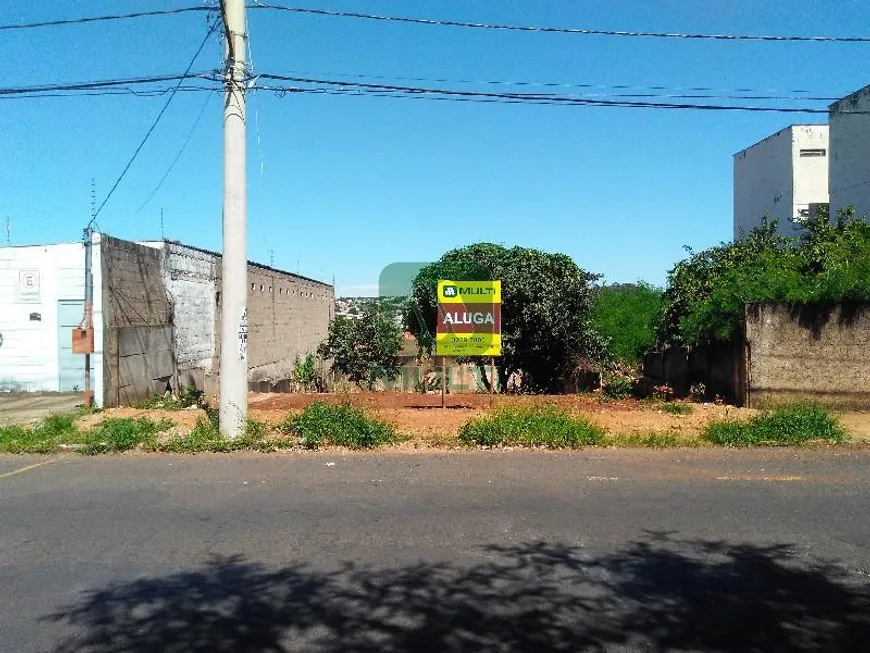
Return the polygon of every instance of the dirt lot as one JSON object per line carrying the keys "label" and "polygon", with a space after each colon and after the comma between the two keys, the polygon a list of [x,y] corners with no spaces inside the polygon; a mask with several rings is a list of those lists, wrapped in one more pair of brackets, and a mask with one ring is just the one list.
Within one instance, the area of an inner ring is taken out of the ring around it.
{"label": "dirt lot", "polygon": [[252,394],[249,399],[251,418],[267,421],[279,421],[290,412],[296,412],[314,400],[333,401],[347,400],[363,406],[381,418],[394,423],[400,432],[411,436],[411,442],[416,446],[444,445],[455,435],[460,426],[473,417],[496,408],[517,405],[554,404],[575,415],[584,416],[614,434],[669,432],[678,436],[694,436],[712,419],[751,416],[754,411],[710,404],[692,404],[688,415],[671,415],[650,403],[633,400],[600,402],[596,397],[575,395],[525,396],[491,396],[478,393],[456,394],[446,397],[446,409],[441,409],[441,396],[403,393],[354,393],[348,395]]}
{"label": "dirt lot", "polygon": [[[730,418],[747,418],[754,414],[753,410],[710,404],[687,404],[689,412],[677,415],[666,412],[661,404],[632,400],[602,402],[594,396],[582,395],[536,396],[491,396],[478,393],[464,393],[448,395],[445,409],[441,409],[441,395],[400,393],[360,393],[345,394],[273,394],[251,393],[249,397],[249,415],[251,419],[276,425],[314,401],[338,402],[347,401],[364,407],[374,415],[394,424],[399,432],[410,438],[398,448],[422,448],[452,446],[460,426],[473,417],[497,408],[515,405],[555,404],[573,414],[585,417],[604,428],[612,435],[665,433],[679,437],[695,438],[709,421]],[[156,421],[169,419],[175,426],[166,436],[189,432],[198,420],[207,418],[204,410],[184,410],[178,411],[118,408],[83,417],[78,424],[86,429],[108,416],[128,418],[147,417]],[[840,415],[842,422],[855,441],[870,442],[870,412],[851,412]],[[14,407],[11,401],[8,406],[11,420]],[[23,411],[30,415],[28,402]],[[39,408],[49,408],[55,404],[50,403]]]}
{"label": "dirt lot", "polygon": [[[442,409],[440,395],[388,393],[355,393],[343,395],[294,394],[270,394],[250,393],[249,398],[249,417],[254,420],[276,425],[314,401],[338,402],[348,401],[366,408],[370,413],[395,425],[400,433],[410,438],[398,448],[421,448],[451,446],[461,425],[473,417],[497,408],[515,405],[555,404],[575,415],[583,416],[603,427],[611,434],[634,434],[667,433],[680,437],[695,437],[709,420],[750,416],[754,411],[710,404],[691,404],[687,414],[675,415],[665,412],[659,405],[633,400],[602,402],[590,396],[492,396],[474,393],[447,396],[446,409]],[[147,417],[156,421],[167,419],[176,424],[171,434],[189,432],[198,419],[207,417],[201,409],[176,411],[118,408],[82,418],[79,426],[87,428],[107,416],[130,418]]]}

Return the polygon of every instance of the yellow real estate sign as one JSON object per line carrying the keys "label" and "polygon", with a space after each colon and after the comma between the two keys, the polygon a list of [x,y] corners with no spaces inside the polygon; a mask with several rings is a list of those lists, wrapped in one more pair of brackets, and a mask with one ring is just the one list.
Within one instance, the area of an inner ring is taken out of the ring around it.
{"label": "yellow real estate sign", "polygon": [[501,281],[463,281],[439,280],[437,289],[438,303],[436,337],[436,356],[501,356]]}

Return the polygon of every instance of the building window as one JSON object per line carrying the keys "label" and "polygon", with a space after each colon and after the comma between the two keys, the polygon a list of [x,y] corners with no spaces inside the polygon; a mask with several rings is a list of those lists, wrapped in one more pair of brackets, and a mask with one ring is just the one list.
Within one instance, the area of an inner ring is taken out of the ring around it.
{"label": "building window", "polygon": [[800,149],[800,157],[824,157],[827,153],[826,149],[822,148],[818,148],[812,149]]}
{"label": "building window", "polygon": [[256,290],[256,284],[254,283],[251,284],[251,289],[252,291]]}
{"label": "building window", "polygon": [[262,293],[264,290],[264,285],[262,284],[261,283],[259,288]]}

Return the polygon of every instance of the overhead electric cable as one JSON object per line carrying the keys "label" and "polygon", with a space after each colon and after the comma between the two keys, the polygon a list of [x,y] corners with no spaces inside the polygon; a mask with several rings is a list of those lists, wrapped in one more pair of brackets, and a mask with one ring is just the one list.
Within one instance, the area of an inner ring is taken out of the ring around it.
{"label": "overhead electric cable", "polygon": [[307,88],[258,85],[258,89],[280,92],[325,93],[329,90],[342,92],[333,94],[383,94],[389,97],[410,97],[441,100],[478,101],[516,103],[611,107],[733,111],[816,114],[828,114],[828,108],[719,104],[633,101],[622,99],[611,100],[573,95],[491,92],[403,86],[296,77],[271,74],[260,74],[257,79],[292,82],[301,84],[326,86],[330,89]]}
{"label": "overhead electric cable", "polygon": [[19,94],[29,94],[43,92],[50,92],[105,89],[114,87],[156,83],[171,81],[182,82],[186,79],[202,79],[215,80],[214,73],[198,73],[192,74],[188,73],[120,79],[101,80],[48,84],[19,87],[0,88],[0,96],[11,96]]}
{"label": "overhead electric cable", "polygon": [[870,43],[870,37],[848,36],[759,35],[735,34],[713,34],[647,31],[607,30],[597,29],[517,25],[406,17],[290,6],[265,3],[258,3],[249,6],[251,10],[263,9],[321,16],[359,19],[409,24],[489,30],[603,36],[703,40],[737,41],[796,42],[813,42]]}
{"label": "overhead electric cable", "polygon": [[[832,43],[870,43],[870,37],[857,36],[806,35],[727,34],[633,30],[616,30],[489,23],[442,19],[420,18],[323,9],[257,2],[247,6],[252,10],[273,10],[329,17],[349,18],[388,22],[434,26],[488,30],[604,36],[728,41],[799,42]],[[165,16],[213,11],[211,6],[189,6],[170,9],[148,10],[133,12],[40,21],[24,23],[0,25],[0,31],[20,30],[85,24],[160,16]]]}
{"label": "overhead electric cable", "polygon": [[92,221],[98,216],[109,200],[123,179],[171,103],[183,81],[186,79],[192,68],[217,26],[215,22],[208,30],[202,42],[188,65],[186,70],[169,96],[149,129],[136,149],[120,175],[111,188],[109,192],[94,214]]}
{"label": "overhead electric cable", "polygon": [[191,140],[195,131],[203,116],[207,107],[212,99],[212,94],[208,95],[199,112],[181,147],[164,174],[147,198],[135,213],[140,213],[150,202],[161,187],[170,174],[174,167],[180,159],[187,146]]}
{"label": "overhead electric cable", "polygon": [[[433,77],[405,77],[393,75],[381,75],[366,73],[317,72],[290,70],[287,75],[314,76],[335,78],[344,77],[351,79],[374,79],[380,81],[423,82],[430,84],[475,84],[483,86],[517,86],[541,88],[573,88],[630,91],[666,91],[670,93],[711,93],[709,97],[722,98],[739,98],[765,100],[794,100],[833,101],[840,99],[838,95],[819,95],[818,91],[803,89],[778,90],[774,89],[736,88],[727,89],[704,86],[664,86],[658,85],[644,86],[629,84],[599,84],[576,82],[541,82],[482,79],[456,79]],[[755,93],[747,97],[746,93]]]}
{"label": "overhead electric cable", "polygon": [[52,20],[27,23],[0,25],[0,31],[17,30],[52,27],[85,24],[155,16],[160,16],[180,14],[195,12],[205,12],[212,11],[212,8],[205,6],[193,6],[170,9],[141,11],[126,13]]}

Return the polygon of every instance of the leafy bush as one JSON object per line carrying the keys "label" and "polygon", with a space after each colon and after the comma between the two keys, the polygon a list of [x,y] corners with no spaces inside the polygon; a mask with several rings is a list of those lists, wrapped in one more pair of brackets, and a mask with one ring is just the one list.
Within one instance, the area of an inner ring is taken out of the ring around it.
{"label": "leafy bush", "polygon": [[297,358],[294,365],[293,378],[303,391],[308,392],[317,385],[318,377],[316,362],[313,354],[309,353],[303,358]]}
{"label": "leafy bush", "polygon": [[146,446],[153,443],[156,434],[167,430],[173,425],[167,420],[156,423],[146,418],[135,419],[121,418],[106,418],[90,431],[83,433],[84,446],[79,450],[82,454],[91,455],[122,452],[141,446]]}
{"label": "leafy bush", "polygon": [[749,302],[776,301],[804,304],[831,301],[865,301],[870,299],[870,225],[863,219],[855,219],[853,210],[840,211],[832,222],[824,210],[803,225],[800,238],[787,238],[777,234],[775,222],[766,221],[743,238],[695,253],[690,250],[690,256],[676,265],[669,273],[663,308],[657,332],[657,343],[662,346],[683,344],[695,345],[713,341],[726,341],[740,328],[744,305]]}
{"label": "leafy bush", "polygon": [[505,408],[491,415],[473,418],[461,427],[459,433],[459,441],[467,445],[493,446],[497,445],[560,448],[576,448],[603,443],[605,431],[582,418],[572,417],[552,404],[532,407]]}
{"label": "leafy bush", "polygon": [[702,382],[695,382],[690,386],[689,391],[689,396],[690,400],[694,401],[699,403],[705,401],[707,396],[707,392],[706,385]]}
{"label": "leafy bush", "polygon": [[798,445],[812,441],[823,441],[831,443],[840,443],[846,440],[847,436],[839,421],[824,408],[816,405],[795,405],[762,412],[748,421],[731,420],[709,423],[704,432],[704,438],[713,443],[726,446],[783,446]]}
{"label": "leafy bush", "polygon": [[369,448],[394,441],[397,437],[394,428],[389,424],[368,415],[365,410],[346,402],[337,403],[314,402],[284,424],[284,430],[301,437],[301,444],[307,448],[314,449],[324,445],[346,446],[354,449]]}
{"label": "leafy bush", "polygon": [[693,407],[687,404],[671,402],[666,402],[661,405],[662,410],[666,413],[673,415],[685,415],[693,412]]}
{"label": "leafy bush", "polygon": [[611,399],[625,399],[631,397],[633,393],[634,383],[634,376],[626,371],[615,369],[607,372],[603,375],[602,384],[604,396]]}
{"label": "leafy bush", "polygon": [[376,302],[364,305],[362,314],[357,319],[339,315],[330,324],[327,339],[318,346],[318,354],[323,358],[332,360],[331,369],[336,373],[346,375],[348,379],[362,389],[373,390],[379,380],[394,380],[399,374],[399,354],[402,343],[402,331],[396,323],[394,315],[382,310]]}

